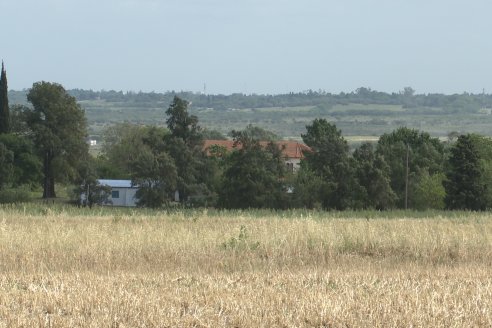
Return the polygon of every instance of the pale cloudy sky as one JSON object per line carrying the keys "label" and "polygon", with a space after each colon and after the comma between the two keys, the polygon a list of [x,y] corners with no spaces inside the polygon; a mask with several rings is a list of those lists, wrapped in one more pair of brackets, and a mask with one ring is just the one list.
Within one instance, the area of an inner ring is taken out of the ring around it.
{"label": "pale cloudy sky", "polygon": [[10,89],[29,88],[34,81],[44,80],[63,84],[66,88],[105,89],[160,92],[170,90],[202,91],[206,83],[207,93],[277,93],[321,89],[331,92],[352,91],[361,86],[392,93],[410,85],[420,93],[435,92],[451,93],[492,91],[492,0],[193,0],[0,0],[0,57],[5,61]]}

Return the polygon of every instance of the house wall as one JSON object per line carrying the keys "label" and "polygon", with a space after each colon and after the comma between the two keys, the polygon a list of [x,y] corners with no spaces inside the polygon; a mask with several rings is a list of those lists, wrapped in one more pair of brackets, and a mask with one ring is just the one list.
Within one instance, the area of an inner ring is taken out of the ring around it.
{"label": "house wall", "polygon": [[[136,197],[135,197],[137,189],[135,188],[122,188],[112,187],[112,194],[110,198],[111,201],[113,206],[136,206]],[[118,198],[113,198],[112,196],[115,191],[116,191],[120,194]]]}
{"label": "house wall", "polygon": [[126,196],[126,206],[136,206],[136,195],[137,189],[135,188],[130,188],[132,189],[127,189]]}
{"label": "house wall", "polygon": [[297,158],[290,158],[286,160],[285,159],[285,163],[287,167],[288,168],[292,167],[293,171],[291,172],[295,172],[299,170],[300,166],[301,159]]}

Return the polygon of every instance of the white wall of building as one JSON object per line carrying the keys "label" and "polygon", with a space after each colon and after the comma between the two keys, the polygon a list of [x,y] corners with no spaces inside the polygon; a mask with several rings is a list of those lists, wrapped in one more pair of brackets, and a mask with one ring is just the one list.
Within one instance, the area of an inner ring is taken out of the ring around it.
{"label": "white wall of building", "polygon": [[301,160],[298,158],[290,158],[285,160],[285,164],[286,164],[288,170],[291,170],[291,172],[297,172],[300,168],[300,164]]}
{"label": "white wall of building", "polygon": [[111,196],[109,199],[112,203],[113,206],[136,206],[136,199],[135,195],[136,195],[137,188],[126,188],[112,187],[111,190]]}

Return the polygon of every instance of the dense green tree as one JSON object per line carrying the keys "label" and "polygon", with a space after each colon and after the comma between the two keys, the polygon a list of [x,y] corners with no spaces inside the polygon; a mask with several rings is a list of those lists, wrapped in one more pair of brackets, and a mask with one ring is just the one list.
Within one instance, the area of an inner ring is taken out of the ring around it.
{"label": "dense green tree", "polygon": [[[487,186],[492,186],[492,140],[488,137],[476,134],[471,134],[470,137],[478,152],[480,159],[480,167],[482,175],[482,182]],[[492,207],[492,188],[487,187],[485,198],[486,198],[487,208]]]}
{"label": "dense green tree", "polygon": [[78,173],[77,177],[74,182],[76,186],[74,190],[74,197],[77,203],[84,206],[89,206],[91,209],[93,205],[102,205],[107,203],[111,194],[111,187],[105,185],[101,185],[98,181],[97,168],[97,160],[88,153],[85,158],[79,162],[77,167]]}
{"label": "dense green tree", "polygon": [[6,133],[10,133],[10,117],[8,97],[8,89],[6,72],[5,70],[3,60],[2,65],[0,77],[0,134]]}
{"label": "dense green tree", "polygon": [[166,121],[170,134],[165,137],[165,146],[168,153],[174,160],[177,171],[177,179],[176,184],[179,195],[180,202],[189,202],[193,199],[202,197],[207,198],[212,191],[208,190],[207,182],[210,177],[209,167],[207,164],[207,158],[203,148],[203,140],[197,117],[188,113],[188,102],[178,97],[174,97],[173,101],[165,113],[169,116]]}
{"label": "dense green tree", "polygon": [[17,104],[10,107],[10,131],[15,134],[25,136],[29,135],[31,131],[28,126],[26,121],[26,113],[29,112],[30,108],[24,105],[19,105]]}
{"label": "dense green tree", "polygon": [[115,167],[104,154],[100,154],[93,158],[94,159],[95,175],[100,179],[126,179],[130,177],[130,172],[123,172]]}
{"label": "dense green tree", "polygon": [[391,188],[389,175],[390,169],[383,157],[375,152],[371,143],[364,143],[354,151],[353,157],[355,162],[355,176],[361,189],[358,195],[360,196],[360,206],[364,208],[388,209],[394,206],[396,196]]}
{"label": "dense green tree", "polygon": [[60,84],[45,82],[34,83],[27,96],[28,100],[34,107],[26,112],[26,121],[31,131],[35,146],[43,161],[43,198],[56,197],[55,180],[73,180],[77,173],[76,167],[80,159],[84,158],[89,148],[85,141],[86,135],[86,121],[84,112],[77,103],[74,97],[70,96]]}
{"label": "dense green tree", "polygon": [[193,115],[189,115],[188,108],[189,103],[187,101],[175,96],[166,113],[168,117],[166,121],[168,129],[169,129],[173,138],[179,138],[183,140],[187,146],[192,147],[199,146],[202,144],[203,140],[201,133],[201,129],[198,125],[198,118]]}
{"label": "dense green tree", "polygon": [[317,172],[329,175],[335,174],[336,169],[339,164],[347,161],[349,153],[349,149],[347,141],[342,136],[341,131],[337,129],[336,125],[330,123],[323,119],[315,119],[311,125],[306,126],[307,133],[302,135],[302,138],[306,145],[310,147],[311,151],[304,154],[309,166]]}
{"label": "dense green tree", "polygon": [[220,132],[216,130],[210,129],[204,129],[201,131],[202,137],[205,140],[227,140],[227,138]]}
{"label": "dense green tree", "polygon": [[382,135],[378,142],[377,149],[377,153],[382,156],[390,168],[391,187],[397,196],[397,206],[403,209],[405,202],[406,176],[406,168],[407,150],[409,167],[408,200],[409,207],[412,207],[414,195],[410,193],[418,182],[420,175],[425,174],[432,175],[443,172],[444,157],[444,147],[438,138],[432,138],[427,132],[419,132],[418,130],[402,127],[390,133]]}
{"label": "dense green tree", "polygon": [[9,180],[10,186],[15,188],[24,185],[32,187],[39,185],[41,178],[41,161],[37,155],[33,142],[29,137],[30,131],[26,123],[26,117],[25,113],[29,108],[22,105],[13,105],[9,110],[9,127],[10,133],[0,133],[0,141],[13,155],[12,159],[13,167],[12,174]]}
{"label": "dense green tree", "polygon": [[300,170],[296,173],[293,185],[293,207],[315,209],[322,209],[322,196],[324,189],[326,186],[325,182],[314,172],[306,165],[302,165]]}
{"label": "dense green tree", "polygon": [[174,160],[168,153],[166,147],[165,138],[169,133],[162,128],[150,127],[143,138],[143,145],[139,150],[136,157],[131,163],[132,179],[133,184],[140,187],[136,194],[138,201],[136,205],[154,208],[158,208],[172,200],[176,189],[177,171]]}
{"label": "dense green tree", "polygon": [[317,176],[322,182],[321,186],[317,186],[321,204],[323,208],[344,209],[358,207],[357,198],[353,195],[359,193],[360,189],[354,178],[353,170],[353,166],[349,157],[349,148],[347,142],[343,137],[335,125],[328,122],[324,119],[315,119],[311,125],[306,126],[307,133],[302,135],[303,140],[307,146],[311,147],[311,151],[304,154],[305,158],[301,166],[301,170],[307,169]]}
{"label": "dense green tree", "polygon": [[132,164],[132,183],[139,187],[136,196],[138,200],[137,205],[146,207],[157,208],[168,203],[172,199],[176,186],[177,171],[173,160],[165,151],[156,151],[156,148],[144,147],[140,151]]}
{"label": "dense green tree", "polygon": [[282,208],[287,206],[286,197],[286,188],[284,180],[286,175],[286,171],[282,151],[273,143],[269,143],[266,147],[262,147],[259,141],[246,133],[234,131],[234,139],[237,149],[231,152],[226,159],[226,168],[224,172],[222,188],[219,193],[219,205],[226,208]]}
{"label": "dense green tree", "polygon": [[480,166],[480,155],[475,142],[470,134],[460,136],[457,141],[451,149],[451,155],[449,159],[449,166],[444,183],[446,193],[445,202],[447,209],[485,210],[487,206],[487,186],[483,180],[483,172]]}
{"label": "dense green tree", "polygon": [[437,173],[430,176],[425,170],[419,177],[418,182],[414,185],[413,198],[413,207],[418,210],[437,209],[444,209],[445,205],[444,201],[446,193],[443,184],[445,177],[445,173]]}
{"label": "dense green tree", "polygon": [[98,174],[106,178],[130,178],[133,184],[140,186],[137,195],[137,205],[142,206],[157,208],[169,202],[172,198],[176,187],[177,171],[174,160],[168,153],[167,139],[169,132],[166,128],[144,126],[125,123],[121,123],[105,129],[102,151],[103,156],[97,159]]}
{"label": "dense green tree", "polygon": [[31,187],[39,185],[42,175],[42,167],[40,159],[36,154],[35,148],[33,142],[25,136],[18,134],[9,133],[0,135],[0,143],[4,145],[13,155],[12,161],[13,167],[12,175],[10,181],[13,187],[18,187],[22,185],[27,185]]}
{"label": "dense green tree", "polygon": [[132,166],[140,151],[144,146],[146,138],[148,138],[151,130],[159,134],[163,138],[167,134],[167,130],[163,128],[158,128],[139,125],[128,123],[120,123],[106,128],[103,134],[103,140],[101,154],[102,155],[98,160],[98,170],[101,178],[124,179],[128,179],[132,178]]}
{"label": "dense green tree", "polygon": [[[255,126],[251,124],[248,124],[244,130],[242,130],[242,134],[251,138],[262,141],[275,141],[280,140],[280,137],[274,133],[258,126]],[[234,136],[235,132],[234,130],[229,133],[230,136]]]}
{"label": "dense green tree", "polygon": [[14,156],[13,152],[6,147],[3,143],[0,143],[0,190],[4,189],[10,185],[13,179],[13,173],[14,169],[13,162]]}

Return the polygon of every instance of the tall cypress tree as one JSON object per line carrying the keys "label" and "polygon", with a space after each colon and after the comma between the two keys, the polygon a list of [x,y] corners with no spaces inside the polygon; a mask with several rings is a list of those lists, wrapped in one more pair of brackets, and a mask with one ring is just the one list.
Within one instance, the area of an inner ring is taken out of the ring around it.
{"label": "tall cypress tree", "polygon": [[10,131],[10,116],[8,100],[8,90],[6,73],[3,61],[2,62],[2,66],[0,80],[0,134],[9,133]]}

